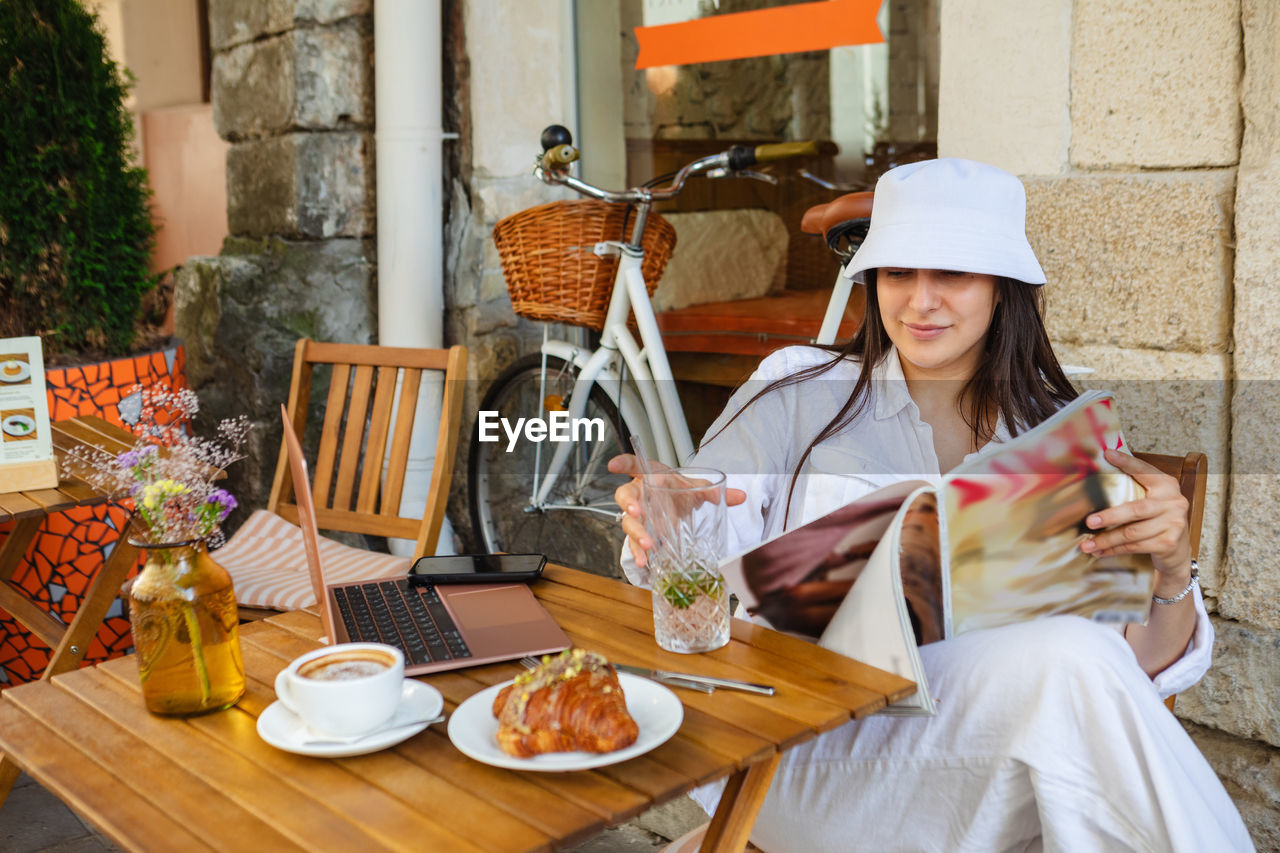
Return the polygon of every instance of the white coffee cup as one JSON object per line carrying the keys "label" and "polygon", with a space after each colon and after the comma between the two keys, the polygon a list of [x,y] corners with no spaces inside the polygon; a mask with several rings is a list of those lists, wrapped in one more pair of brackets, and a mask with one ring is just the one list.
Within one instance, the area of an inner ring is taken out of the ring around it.
{"label": "white coffee cup", "polygon": [[330,646],[302,655],[291,662],[276,678],[275,691],[283,705],[303,720],[311,730],[319,734],[340,737],[360,735],[374,731],[392,719],[401,699],[404,676],[404,654],[396,647],[375,643],[347,643]]}

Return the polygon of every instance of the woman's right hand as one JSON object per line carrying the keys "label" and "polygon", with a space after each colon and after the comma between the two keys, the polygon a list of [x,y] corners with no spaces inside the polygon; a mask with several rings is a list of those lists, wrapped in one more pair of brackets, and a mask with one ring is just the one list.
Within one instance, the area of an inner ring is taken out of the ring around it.
{"label": "woman's right hand", "polygon": [[[634,455],[624,454],[612,458],[607,465],[611,473],[628,475],[632,479],[615,489],[615,500],[622,512],[621,525],[626,536],[628,545],[638,568],[646,568],[650,551],[654,544],[647,531],[642,500],[641,478],[643,473],[642,467]],[[726,506],[733,506],[746,502],[746,493],[739,489],[726,489]],[[660,473],[671,469],[661,463],[650,461],[650,473]]]}

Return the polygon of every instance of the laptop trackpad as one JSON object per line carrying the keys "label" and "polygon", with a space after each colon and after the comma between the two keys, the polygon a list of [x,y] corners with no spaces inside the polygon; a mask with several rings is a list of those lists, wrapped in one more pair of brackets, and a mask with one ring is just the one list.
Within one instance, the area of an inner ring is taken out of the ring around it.
{"label": "laptop trackpad", "polygon": [[471,629],[482,629],[497,626],[505,626],[544,619],[546,613],[527,588],[521,587],[490,588],[471,591],[449,591],[448,603],[459,623]]}
{"label": "laptop trackpad", "polygon": [[504,585],[466,590],[455,588],[446,592],[448,604],[474,657],[502,656],[511,657],[566,647],[570,641],[525,585]]}

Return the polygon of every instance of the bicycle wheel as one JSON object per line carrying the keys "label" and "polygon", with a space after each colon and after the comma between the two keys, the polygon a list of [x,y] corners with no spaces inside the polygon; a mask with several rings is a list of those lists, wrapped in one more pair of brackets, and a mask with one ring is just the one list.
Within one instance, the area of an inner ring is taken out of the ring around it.
{"label": "bicycle wheel", "polygon": [[[558,446],[551,441],[533,442],[522,435],[510,449],[508,436],[499,428],[499,441],[480,442],[480,422],[471,435],[469,462],[470,505],[473,528],[486,551],[532,552],[545,554],[551,561],[618,578],[618,555],[624,538],[617,520],[613,493],[628,478],[607,472],[607,461],[619,453],[630,452],[629,428],[620,433],[617,409],[602,388],[592,387],[584,417],[604,421],[603,440],[576,442],[543,507],[532,506],[532,497]],[[542,356],[537,354],[519,359],[495,380],[479,405],[482,412],[495,412],[514,427],[519,418],[548,418],[547,397],[554,408],[557,398],[567,405],[578,371],[562,359],[547,356],[545,390],[541,390]]]}

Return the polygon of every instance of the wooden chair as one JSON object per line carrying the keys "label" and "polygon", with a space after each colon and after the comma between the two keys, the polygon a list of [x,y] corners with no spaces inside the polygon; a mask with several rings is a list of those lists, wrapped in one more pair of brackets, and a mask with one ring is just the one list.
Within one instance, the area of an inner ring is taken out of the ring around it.
{"label": "wooden chair", "polygon": [[[347,546],[328,538],[321,538],[321,552],[329,582],[402,575],[416,557],[434,553],[440,534],[457,445],[467,352],[461,345],[445,349],[417,349],[317,342],[304,338],[297,343],[287,413],[297,435],[304,435],[313,385],[324,381],[316,373],[317,365],[331,365],[311,497],[320,529],[414,540],[416,544],[412,559]],[[303,554],[303,543],[285,446],[282,442],[268,507],[253,513],[225,546],[211,555],[232,574],[242,617],[253,618],[277,610],[296,609],[314,604],[315,598]],[[402,517],[399,512],[414,421],[424,370],[444,373],[444,390],[436,452],[425,510],[421,518]]]}
{"label": "wooden chair", "polygon": [[[1196,452],[1182,456],[1142,453],[1134,453],[1136,457],[1145,461],[1178,480],[1182,494],[1189,501],[1188,528],[1192,556],[1197,558],[1201,538],[1208,471],[1207,456],[1203,453]],[[1170,711],[1174,710],[1175,696],[1166,698],[1166,704]]]}

